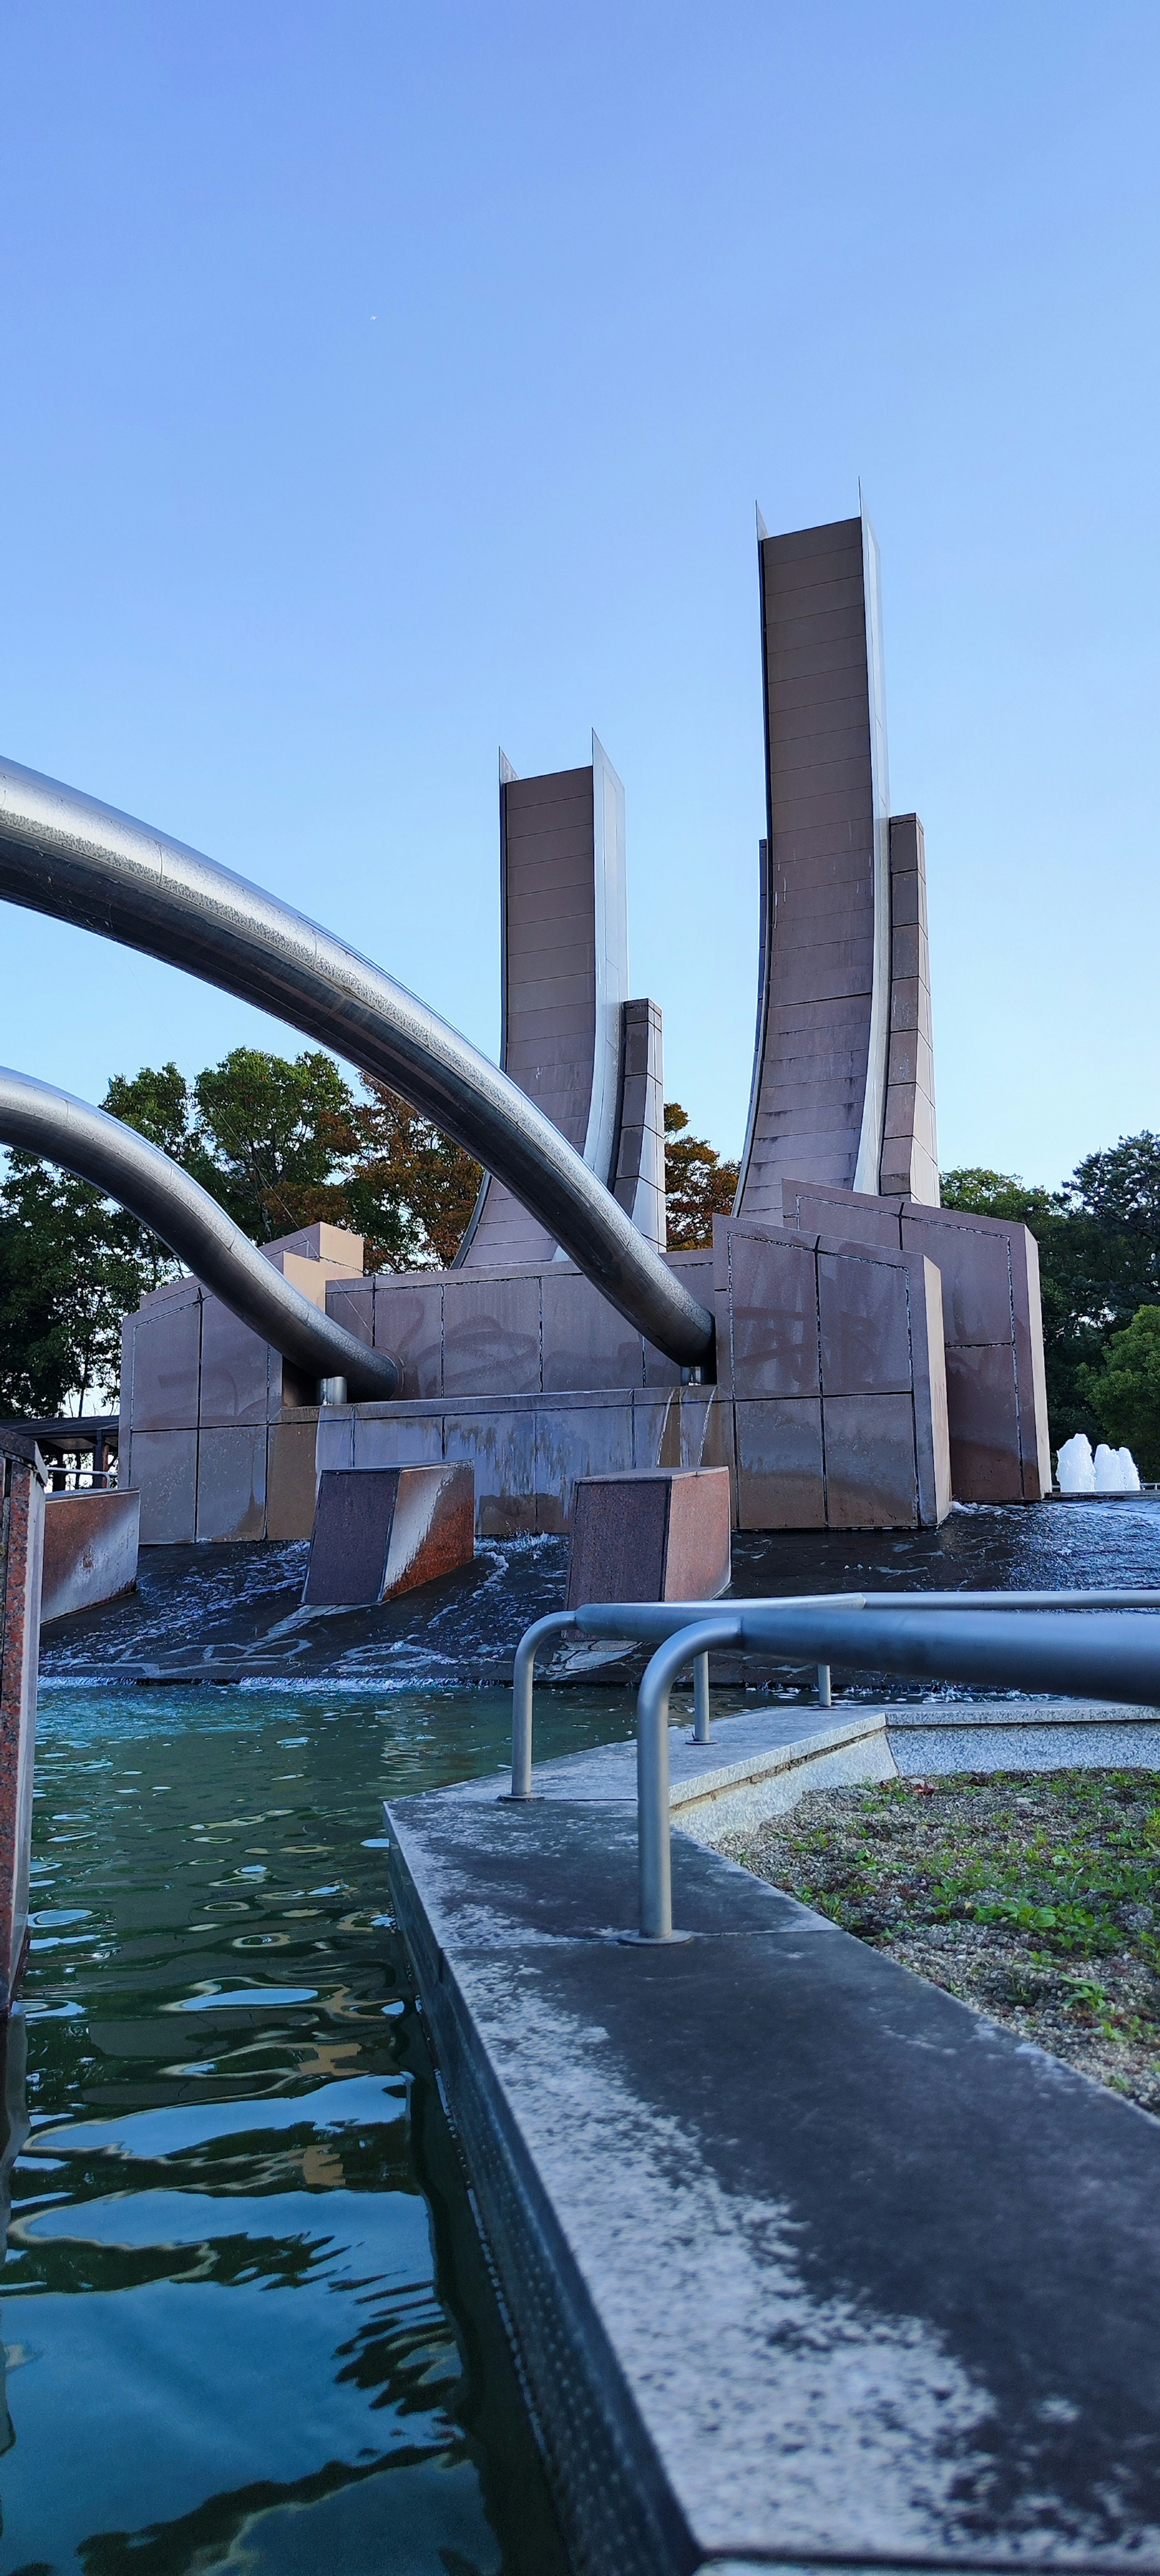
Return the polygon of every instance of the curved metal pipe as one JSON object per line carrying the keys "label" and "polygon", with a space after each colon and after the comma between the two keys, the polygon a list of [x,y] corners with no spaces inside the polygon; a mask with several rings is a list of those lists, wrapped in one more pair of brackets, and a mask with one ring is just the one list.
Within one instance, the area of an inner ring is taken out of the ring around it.
{"label": "curved metal pipe", "polygon": [[365,1346],[299,1293],[247,1238],[208,1193],[165,1154],[122,1122],[58,1089],[13,1070],[0,1067],[0,1143],[38,1153],[98,1187],[156,1233],[233,1313],[297,1366],[320,1380],[343,1378],[352,1397],[383,1399],[398,1394],[402,1380],[397,1361]]}
{"label": "curved metal pipe", "polygon": [[560,1133],[511,1080],[415,996],[366,959],[262,889],[142,823],[15,763],[0,762],[0,897],[83,927],[167,961],[262,1008],[389,1084],[501,1180],[539,1218],[605,1298],[653,1343],[680,1364],[695,1365],[712,1345],[713,1317],[684,1287]]}

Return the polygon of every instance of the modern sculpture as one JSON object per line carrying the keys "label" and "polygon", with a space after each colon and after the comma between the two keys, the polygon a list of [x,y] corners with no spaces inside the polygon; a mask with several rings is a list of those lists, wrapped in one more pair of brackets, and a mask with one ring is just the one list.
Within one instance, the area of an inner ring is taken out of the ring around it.
{"label": "modern sculpture", "polygon": [[922,825],[889,812],[876,547],[864,517],[772,539],[759,524],[767,778],[758,1023],[749,1125],[735,1211],[714,1221],[713,1248],[665,1252],[660,1011],[626,995],[623,792],[595,736],[591,766],[523,781],[500,759],[505,1065],[498,1069],[382,971],[260,889],[126,817],[25,770],[0,767],[0,895],[164,958],[264,1007],[393,1086],[482,1162],[488,1177],[455,1266],[365,1279],[359,1239],[316,1226],[251,1259],[293,1273],[309,1302],[363,1352],[341,1370],[355,1403],[313,1405],[268,1320],[246,1329],[194,1280],[156,1291],[125,1324],[121,1472],[141,1484],[143,1538],[308,1535],[320,1472],[465,1460],[474,1468],[480,1533],[566,1529],[579,1477],[728,1467],[736,1520],[746,1528],[933,1525],[959,1499],[1036,1499],[1050,1483],[1035,1245],[1024,1229],[939,1208]]}

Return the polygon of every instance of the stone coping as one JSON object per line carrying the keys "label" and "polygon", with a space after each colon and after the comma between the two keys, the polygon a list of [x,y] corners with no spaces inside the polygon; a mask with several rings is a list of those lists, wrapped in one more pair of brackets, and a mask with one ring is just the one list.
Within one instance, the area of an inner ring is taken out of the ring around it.
{"label": "stone coping", "polygon": [[674,1917],[687,1939],[661,1948],[624,1939],[636,1915],[636,1816],[616,1795],[504,1802],[487,1787],[400,1800],[388,1809],[392,1891],[444,2090],[527,2383],[570,2551],[591,2576],[688,2576],[709,2566],[952,2569],[1160,2570],[1160,2124],[679,1831],[674,1836]]}

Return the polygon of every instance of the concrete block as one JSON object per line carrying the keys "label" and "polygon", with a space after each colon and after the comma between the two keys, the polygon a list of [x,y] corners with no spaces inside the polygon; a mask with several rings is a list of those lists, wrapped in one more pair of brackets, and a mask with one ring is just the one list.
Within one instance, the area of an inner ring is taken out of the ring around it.
{"label": "concrete block", "polygon": [[136,1587],[141,1501],[139,1492],[96,1489],[48,1496],[45,1505],[41,1610],[41,1624],[113,1600]]}
{"label": "concrete block", "polygon": [[434,1580],[471,1560],[474,1554],[474,1482],[470,1466],[461,1464],[322,1472],[303,1599],[304,1606],[373,1605]]}
{"label": "concrete block", "polygon": [[569,1607],[592,1601],[716,1598],[730,1581],[730,1493],[726,1468],[701,1470],[641,1471],[578,1479],[573,1507],[567,1602]]}

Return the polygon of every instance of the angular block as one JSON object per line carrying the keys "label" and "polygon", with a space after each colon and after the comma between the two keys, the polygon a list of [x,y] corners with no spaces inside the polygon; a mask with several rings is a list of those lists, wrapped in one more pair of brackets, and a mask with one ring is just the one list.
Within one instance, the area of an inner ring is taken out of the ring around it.
{"label": "angular block", "polygon": [[738,1400],[734,1406],[738,1525],[743,1529],[813,1529],[826,1527],[826,1492],[823,1467],[821,1398]]}
{"label": "angular block", "polygon": [[575,1493],[567,1600],[569,1607],[600,1600],[650,1600],[715,1598],[728,1587],[731,1570],[731,1518],[728,1470],[722,1467],[697,1470],[647,1470],[578,1479]]}
{"label": "angular block", "polygon": [[374,1605],[444,1575],[474,1557],[474,1478],[469,1465],[453,1465],[322,1471],[303,1601],[304,1606]]}
{"label": "angular block", "polygon": [[44,1525],[41,1624],[107,1602],[136,1587],[141,1503],[140,1492],[99,1489],[47,1496]]}

